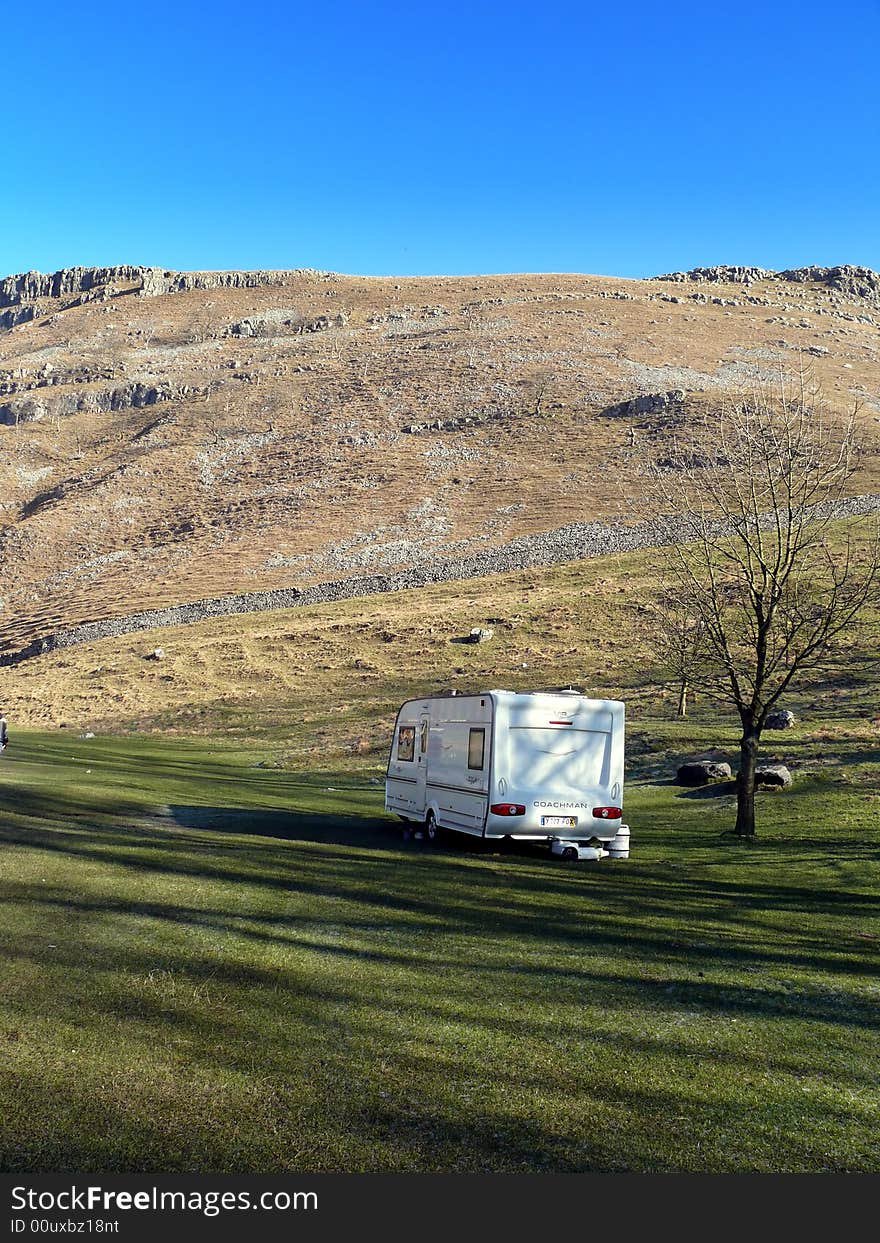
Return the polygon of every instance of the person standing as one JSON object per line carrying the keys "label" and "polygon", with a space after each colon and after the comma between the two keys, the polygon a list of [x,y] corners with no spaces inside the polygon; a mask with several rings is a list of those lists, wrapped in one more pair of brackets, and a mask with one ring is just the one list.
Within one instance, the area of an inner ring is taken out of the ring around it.
{"label": "person standing", "polygon": [[8,727],[6,719],[2,709],[0,709],[0,752],[2,752],[6,747],[8,743]]}

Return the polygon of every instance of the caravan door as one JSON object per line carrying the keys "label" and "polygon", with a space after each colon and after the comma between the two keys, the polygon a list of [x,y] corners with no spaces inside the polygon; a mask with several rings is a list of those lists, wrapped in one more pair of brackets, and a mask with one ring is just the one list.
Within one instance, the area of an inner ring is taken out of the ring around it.
{"label": "caravan door", "polygon": [[417,760],[416,771],[416,807],[422,814],[426,813],[426,795],[428,760],[429,714],[423,712],[420,716],[418,734],[416,741],[416,756]]}

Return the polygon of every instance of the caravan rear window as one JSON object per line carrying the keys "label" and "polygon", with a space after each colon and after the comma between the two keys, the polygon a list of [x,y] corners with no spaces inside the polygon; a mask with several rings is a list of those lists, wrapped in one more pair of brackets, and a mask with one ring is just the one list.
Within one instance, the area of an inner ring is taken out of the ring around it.
{"label": "caravan rear window", "polygon": [[528,773],[531,781],[560,789],[587,789],[602,785],[607,780],[610,763],[611,733],[570,728],[515,727],[510,730],[510,763],[513,771]]}
{"label": "caravan rear window", "polygon": [[412,761],[414,757],[415,743],[415,726],[400,726],[398,734],[397,759],[401,761]]}
{"label": "caravan rear window", "polygon": [[469,732],[468,757],[468,769],[482,770],[484,766],[485,734],[485,728],[472,728]]}

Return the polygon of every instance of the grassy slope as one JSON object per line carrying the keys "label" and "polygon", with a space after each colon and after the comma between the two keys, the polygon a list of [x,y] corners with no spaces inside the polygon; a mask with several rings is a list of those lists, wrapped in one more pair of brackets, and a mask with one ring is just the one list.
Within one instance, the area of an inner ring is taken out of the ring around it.
{"label": "grassy slope", "polygon": [[[5,960],[0,997],[0,1167],[7,1170],[788,1170],[877,1170],[877,1143],[880,739],[875,685],[828,669],[796,703],[806,723],[774,739],[774,752],[801,769],[792,793],[759,796],[760,841],[749,849],[719,836],[731,824],[731,791],[682,791],[667,781],[681,755],[710,747],[731,754],[737,732],[703,703],[690,723],[672,722],[640,654],[638,611],[617,607],[613,650],[571,605],[576,581],[602,610],[650,567],[632,560],[535,576],[494,580],[475,608],[452,584],[413,601],[353,602],[320,612],[251,619],[256,632],[182,631],[114,649],[124,677],[134,686],[142,650],[159,640],[170,655],[140,683],[142,725],[156,708],[152,673],[170,667],[179,723],[204,722],[206,736],[132,737],[18,730],[2,763],[0,935]],[[597,674],[607,657],[631,706],[627,813],[635,845],[629,862],[561,866],[536,849],[501,855],[467,846],[404,845],[382,809],[380,732],[403,685],[402,641],[416,681],[429,685],[461,668],[460,682],[508,682],[533,652],[519,685]],[[182,663],[219,643],[265,643],[279,669],[296,646],[308,675],[270,695],[267,674],[214,662],[227,701],[212,704],[208,679],[187,697]],[[38,661],[16,688],[75,689],[79,661],[109,660],[109,645]],[[514,613],[523,620],[499,632],[495,649],[440,643],[490,614]],[[371,608],[377,616],[360,657],[351,640]],[[289,650],[274,648],[258,628],[287,627]],[[551,598],[564,606],[558,623],[547,620]]]}
{"label": "grassy slope", "polygon": [[[625,697],[631,714],[663,715],[673,707],[675,696],[657,662],[650,614],[644,607],[664,587],[656,553],[638,553],[453,583],[289,611],[218,619],[198,625],[146,632],[65,649],[0,672],[4,709],[18,726],[66,725],[80,730],[230,733],[243,739],[275,744],[274,759],[285,764],[347,764],[355,751],[384,766],[388,731],[402,699],[444,687],[532,689],[577,685],[590,694]],[[871,616],[819,673],[807,673],[784,703],[825,724],[841,715],[878,716],[876,664],[880,643],[876,616]],[[496,637],[486,645],[460,641],[476,626],[492,626]],[[714,705],[696,703],[698,719],[725,719]],[[144,659],[158,644],[166,653],[161,662]]]}

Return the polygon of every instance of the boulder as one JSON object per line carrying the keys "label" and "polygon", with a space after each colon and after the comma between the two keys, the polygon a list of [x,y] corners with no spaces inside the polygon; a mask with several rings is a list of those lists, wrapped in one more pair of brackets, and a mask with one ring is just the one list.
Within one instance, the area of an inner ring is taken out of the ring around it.
{"label": "boulder", "polygon": [[678,767],[676,779],[678,784],[689,786],[700,786],[717,781],[732,780],[732,771],[730,765],[726,762],[706,759],[689,761]]}
{"label": "boulder", "polygon": [[7,330],[12,328],[21,323],[28,322],[36,318],[37,312],[37,307],[33,304],[20,307],[14,307],[9,310],[0,313],[0,330]]}
{"label": "boulder", "polygon": [[792,775],[786,766],[780,763],[767,763],[756,767],[755,779],[756,787],[773,788],[779,789],[790,787],[793,783]]}
{"label": "boulder", "polygon": [[494,637],[494,630],[487,628],[473,627],[468,637],[468,641],[472,643],[477,643],[489,641]]}
{"label": "boulder", "polygon": [[774,730],[787,729],[793,727],[796,722],[796,717],[791,711],[783,710],[770,713],[767,718],[765,724],[765,728]]}

